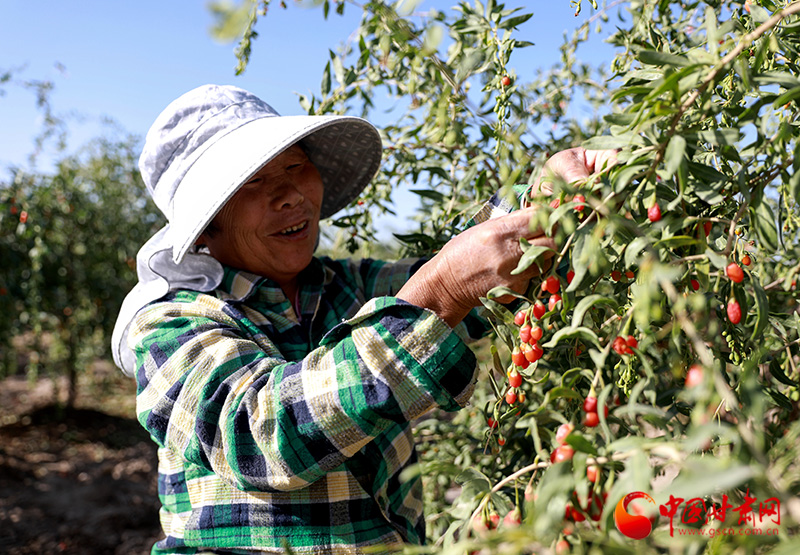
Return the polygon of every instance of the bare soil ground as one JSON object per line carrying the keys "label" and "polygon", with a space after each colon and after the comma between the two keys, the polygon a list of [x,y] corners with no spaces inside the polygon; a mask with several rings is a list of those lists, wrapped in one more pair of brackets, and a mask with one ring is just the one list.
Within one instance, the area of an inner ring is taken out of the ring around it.
{"label": "bare soil ground", "polygon": [[0,380],[0,554],[19,555],[37,554],[146,554],[160,535],[156,486],[157,470],[155,446],[135,419],[135,384],[108,365],[101,365],[84,378],[91,385],[81,384],[75,408],[66,411],[56,401],[62,389],[53,380],[41,379],[32,383],[22,376]]}

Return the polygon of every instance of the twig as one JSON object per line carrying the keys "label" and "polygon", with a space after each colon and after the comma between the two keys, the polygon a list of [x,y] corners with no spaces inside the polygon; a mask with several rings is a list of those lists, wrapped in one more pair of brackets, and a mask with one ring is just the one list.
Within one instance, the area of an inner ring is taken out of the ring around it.
{"label": "twig", "polygon": [[682,104],[673,118],[669,129],[666,135],[666,140],[660,145],[649,173],[653,171],[663,159],[669,140],[675,134],[679,121],[685,113],[716,78],[722,70],[736,58],[744,49],[749,47],[752,42],[774,27],[784,19],[789,16],[800,12],[800,1],[795,1],[786,8],[774,14],[755,30],[741,37],[738,43],[715,67],[711,69],[702,82]]}

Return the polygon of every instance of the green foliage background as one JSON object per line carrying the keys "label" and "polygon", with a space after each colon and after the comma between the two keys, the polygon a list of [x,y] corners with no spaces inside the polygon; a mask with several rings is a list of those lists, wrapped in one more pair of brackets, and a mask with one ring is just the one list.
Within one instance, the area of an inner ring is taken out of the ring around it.
{"label": "green foliage background", "polygon": [[122,300],[136,282],[135,256],[144,241],[163,224],[162,218],[147,195],[136,166],[140,145],[134,137],[97,139],[78,153],[61,159],[52,174],[14,169],[8,182],[0,184],[0,310],[0,370],[3,375],[13,375],[22,370],[33,380],[41,375],[66,376],[68,380],[67,404],[74,402],[77,375],[98,358],[110,358],[110,337]]}

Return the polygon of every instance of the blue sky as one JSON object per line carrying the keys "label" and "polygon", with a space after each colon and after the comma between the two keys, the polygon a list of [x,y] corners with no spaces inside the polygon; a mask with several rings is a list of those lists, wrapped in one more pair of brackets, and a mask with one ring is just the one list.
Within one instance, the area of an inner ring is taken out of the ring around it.
{"label": "blue sky", "polygon": [[[328,51],[351,35],[361,14],[349,4],[344,17],[333,15],[325,22],[321,9],[305,9],[290,2],[289,10],[278,9],[276,2],[267,17],[260,19],[250,65],[244,76],[235,76],[234,44],[220,44],[212,39],[208,29],[214,21],[204,1],[142,0],[135,2],[84,0],[77,2],[37,2],[10,0],[0,3],[0,69],[25,68],[16,75],[23,79],[52,79],[55,85],[51,99],[56,113],[71,116],[69,147],[73,150],[100,132],[97,123],[103,116],[115,119],[125,131],[143,136],[159,112],[173,99],[192,88],[207,83],[234,84],[258,94],[283,114],[302,114],[295,93],[317,91]],[[536,46],[516,51],[511,63],[519,75],[552,65],[557,60],[564,31],[571,32],[582,19],[591,15],[589,3],[584,0],[584,12],[576,19],[567,0],[519,2],[515,0],[506,2],[507,7],[524,6],[535,15],[520,28],[519,39],[532,41]],[[41,120],[31,93],[14,86],[6,87],[6,94],[0,97],[0,174],[6,175],[9,166],[26,167]],[[610,61],[614,51],[608,46],[597,41],[580,51],[581,58],[591,62]],[[449,9],[455,2],[422,0],[417,9]]]}

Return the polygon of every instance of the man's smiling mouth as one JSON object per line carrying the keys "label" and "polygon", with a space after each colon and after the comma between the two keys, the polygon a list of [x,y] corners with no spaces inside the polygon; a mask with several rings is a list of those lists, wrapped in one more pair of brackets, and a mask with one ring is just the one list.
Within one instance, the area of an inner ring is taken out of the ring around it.
{"label": "man's smiling mouth", "polygon": [[279,235],[287,236],[301,231],[308,227],[308,220],[301,223],[284,229],[279,232]]}

